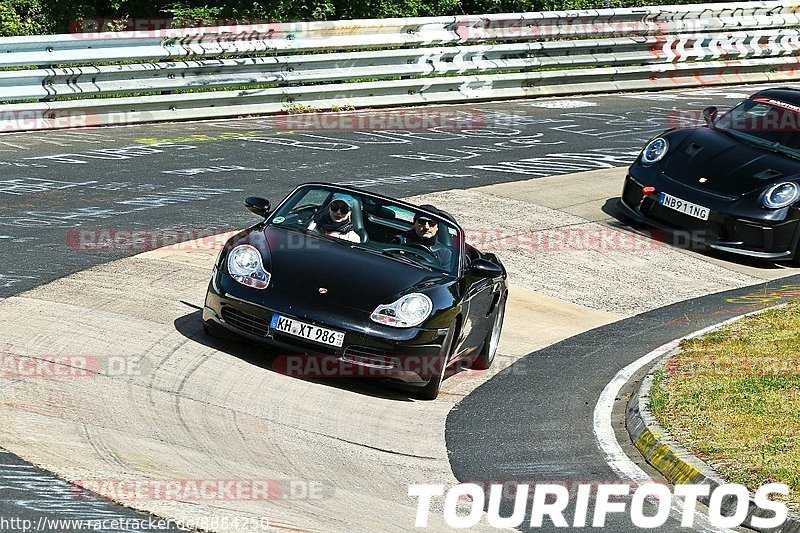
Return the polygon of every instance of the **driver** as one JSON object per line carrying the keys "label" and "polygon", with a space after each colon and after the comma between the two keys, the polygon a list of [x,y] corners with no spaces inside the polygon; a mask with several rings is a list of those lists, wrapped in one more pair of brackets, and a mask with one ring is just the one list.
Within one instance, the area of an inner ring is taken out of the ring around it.
{"label": "driver", "polygon": [[323,213],[321,217],[311,223],[308,228],[310,230],[316,230],[329,236],[357,243],[361,242],[360,236],[354,229],[351,218],[352,216],[352,206],[348,199],[344,198],[335,198],[329,205],[328,210]]}
{"label": "driver", "polygon": [[438,241],[437,235],[439,230],[439,225],[436,220],[422,213],[416,213],[414,217],[412,229],[399,236],[398,240],[400,244],[407,245],[416,245],[429,251],[439,262],[443,266],[449,265],[452,258],[452,250]]}

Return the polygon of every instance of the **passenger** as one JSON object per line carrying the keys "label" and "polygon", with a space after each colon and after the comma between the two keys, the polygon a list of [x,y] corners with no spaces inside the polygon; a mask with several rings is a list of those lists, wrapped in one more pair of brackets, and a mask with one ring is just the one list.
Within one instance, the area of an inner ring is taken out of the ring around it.
{"label": "passenger", "polygon": [[344,198],[335,198],[329,205],[328,210],[314,220],[308,227],[309,230],[316,230],[329,236],[353,242],[360,243],[361,239],[359,235],[355,230],[351,220],[352,212],[352,206],[349,200]]}
{"label": "passenger", "polygon": [[432,255],[436,257],[442,266],[448,266],[452,258],[452,250],[447,246],[440,242],[437,236],[439,229],[439,225],[436,220],[422,213],[416,213],[414,217],[413,228],[398,237],[396,241],[402,244],[407,245],[411,244],[428,250]]}

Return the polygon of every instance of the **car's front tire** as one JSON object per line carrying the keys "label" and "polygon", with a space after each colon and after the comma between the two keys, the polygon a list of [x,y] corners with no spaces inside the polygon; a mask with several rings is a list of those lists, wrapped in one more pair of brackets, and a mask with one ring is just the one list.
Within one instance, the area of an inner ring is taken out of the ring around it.
{"label": "car's front tire", "polygon": [[415,396],[420,399],[427,400],[433,400],[437,398],[440,390],[452,351],[452,349],[455,339],[455,325],[453,325],[448,332],[442,347],[441,353],[434,369],[434,373],[427,384],[416,392]]}
{"label": "car's front tire", "polygon": [[492,326],[488,332],[478,357],[474,361],[472,365],[472,369],[483,370],[488,369],[492,364],[496,354],[502,329],[504,317],[506,300],[506,296],[503,295],[497,305],[496,308]]}

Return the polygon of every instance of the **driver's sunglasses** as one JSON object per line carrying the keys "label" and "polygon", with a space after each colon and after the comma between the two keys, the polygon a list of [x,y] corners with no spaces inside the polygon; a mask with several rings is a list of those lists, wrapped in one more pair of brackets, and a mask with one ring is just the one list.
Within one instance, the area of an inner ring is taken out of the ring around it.
{"label": "driver's sunglasses", "polygon": [[338,212],[344,214],[346,214],[351,211],[349,205],[343,202],[335,202],[330,204],[330,212]]}
{"label": "driver's sunglasses", "polygon": [[419,219],[415,222],[419,225],[422,226],[434,227],[438,225],[439,224],[435,221],[426,219]]}

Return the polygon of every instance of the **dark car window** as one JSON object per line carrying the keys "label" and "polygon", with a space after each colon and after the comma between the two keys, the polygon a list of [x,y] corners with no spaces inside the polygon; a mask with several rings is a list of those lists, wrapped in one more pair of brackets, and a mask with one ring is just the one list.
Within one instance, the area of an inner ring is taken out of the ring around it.
{"label": "dark car window", "polygon": [[331,195],[330,191],[323,189],[310,189],[301,196],[295,205],[293,210],[296,211],[309,207],[317,208],[325,204]]}
{"label": "dark car window", "polygon": [[310,185],[300,187],[281,204],[271,216],[270,224],[294,230],[307,231],[312,220],[327,209],[330,201],[336,197],[344,195],[355,200],[351,219],[357,230],[363,231],[367,238],[360,243],[342,242],[366,253],[379,253],[394,260],[408,262],[427,269],[457,275],[460,266],[462,230],[442,217],[434,217],[438,223],[435,243],[430,246],[414,244],[406,238],[414,232],[414,219],[417,212],[411,205],[402,205],[391,200],[332,187]]}
{"label": "dark car window", "polygon": [[789,155],[800,157],[800,106],[767,97],[754,97],[742,102],[717,120],[715,127],[733,134],[738,138],[756,145],[778,149]]}

